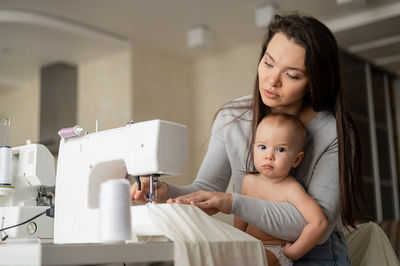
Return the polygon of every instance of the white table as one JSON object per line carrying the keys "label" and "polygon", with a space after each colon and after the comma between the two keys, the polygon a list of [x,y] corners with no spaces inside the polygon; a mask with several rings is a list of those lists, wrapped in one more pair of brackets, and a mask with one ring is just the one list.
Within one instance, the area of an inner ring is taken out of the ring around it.
{"label": "white table", "polygon": [[64,244],[42,243],[34,243],[33,241],[29,243],[9,243],[0,245],[0,265],[74,265],[89,264],[96,265],[106,263],[133,263],[146,262],[173,261],[173,242],[150,242],[146,243],[142,242],[110,244]]}

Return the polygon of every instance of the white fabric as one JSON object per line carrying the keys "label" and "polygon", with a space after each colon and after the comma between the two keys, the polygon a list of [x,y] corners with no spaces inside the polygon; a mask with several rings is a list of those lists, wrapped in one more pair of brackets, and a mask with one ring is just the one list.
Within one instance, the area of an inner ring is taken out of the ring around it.
{"label": "white fabric", "polygon": [[280,265],[281,266],[291,266],[293,265],[293,261],[284,255],[283,249],[284,251],[284,246],[276,245],[264,245],[264,249],[265,248],[272,252],[279,261]]}
{"label": "white fabric", "polygon": [[357,230],[353,230],[346,234],[346,240],[348,244],[349,253],[352,265],[363,266],[392,266],[399,265],[399,261],[384,231],[376,223],[371,222],[357,225]]}
{"label": "white fabric", "polygon": [[174,242],[174,264],[177,266],[201,266],[205,265],[210,266],[227,265],[231,266],[238,265],[267,265],[265,253],[262,242],[255,238],[227,224],[210,217],[197,207],[190,205],[168,204],[153,204],[149,203],[147,205],[149,212],[149,216],[153,224],[170,239]]}

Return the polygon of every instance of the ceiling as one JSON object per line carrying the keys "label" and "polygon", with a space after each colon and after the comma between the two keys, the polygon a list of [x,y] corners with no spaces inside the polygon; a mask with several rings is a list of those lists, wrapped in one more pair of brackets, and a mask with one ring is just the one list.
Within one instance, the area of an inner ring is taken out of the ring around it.
{"label": "ceiling", "polygon": [[[264,34],[265,29],[259,29],[254,26],[254,13],[256,8],[271,3],[278,7],[280,12],[286,13],[296,10],[315,17],[326,23],[336,36],[339,44],[342,48],[400,76],[400,0],[346,0],[350,3],[338,5],[336,0],[177,0],[24,0],[0,0],[0,89],[19,88],[27,81],[37,76],[42,66],[59,61],[77,64],[130,48],[130,43],[136,42],[183,56],[195,58],[219,52],[249,43],[260,41]],[[187,33],[195,25],[204,25],[210,32],[210,42],[204,47],[194,49],[187,46]]]}

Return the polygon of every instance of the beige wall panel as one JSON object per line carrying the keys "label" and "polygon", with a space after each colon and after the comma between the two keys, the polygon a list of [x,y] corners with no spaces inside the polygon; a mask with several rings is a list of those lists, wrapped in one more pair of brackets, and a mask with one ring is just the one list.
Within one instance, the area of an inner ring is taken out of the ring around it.
{"label": "beige wall panel", "polygon": [[132,119],[132,95],[131,62],[131,55],[130,51],[124,51],[93,61],[84,63],[78,66],[78,103],[77,120],[79,125],[89,132],[95,131],[95,121],[99,120],[99,130],[103,130],[122,126]]}
{"label": "beige wall panel", "polygon": [[23,88],[14,88],[0,92],[0,117],[3,118],[11,117],[11,124],[9,134],[9,145],[14,146],[24,145],[29,138],[33,143],[37,143],[39,141],[40,103],[40,83],[38,79],[27,82]]}
{"label": "beige wall panel", "polygon": [[169,120],[180,123],[186,124],[191,121],[190,110],[191,112],[192,90],[193,90],[191,80],[192,70],[192,61],[188,59],[160,50],[137,45],[132,45],[132,51],[134,102],[133,107],[135,119],[139,121],[153,119],[157,118]]}
{"label": "beige wall panel", "polygon": [[193,97],[194,101],[193,106],[195,124],[193,129],[196,133],[196,137],[194,141],[193,154],[195,163],[194,167],[198,169],[207,150],[207,141],[210,135],[210,131],[213,119],[218,109],[228,102],[235,99],[252,93],[258,64],[258,58],[260,51],[260,44],[256,43],[239,47],[214,56],[211,56],[197,60],[194,65],[194,92]]}

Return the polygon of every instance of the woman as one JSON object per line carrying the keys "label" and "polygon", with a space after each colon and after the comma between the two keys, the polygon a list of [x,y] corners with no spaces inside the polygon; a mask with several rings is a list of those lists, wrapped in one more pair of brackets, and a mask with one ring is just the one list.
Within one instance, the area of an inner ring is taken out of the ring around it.
{"label": "woman", "polygon": [[[306,189],[322,208],[328,220],[329,226],[321,244],[315,247],[294,265],[303,265],[321,264],[326,265],[350,265],[346,244],[343,233],[343,226],[354,226],[353,212],[355,208],[359,209],[358,199],[361,194],[362,180],[359,138],[354,123],[345,110],[341,85],[338,47],[334,36],[326,26],[314,18],[292,14],[287,16],[276,16],[269,26],[267,35],[262,48],[253,95],[241,98],[222,108],[218,113],[214,123],[208,150],[196,179],[191,186],[179,187],[161,183],[159,189],[159,200],[169,199],[168,202],[187,203],[195,204],[210,214],[218,212],[231,213],[240,217],[247,222],[276,237],[290,241],[296,240],[305,225],[305,221],[297,210],[290,204],[281,202],[271,202],[240,195],[242,180],[246,172],[254,170],[250,145],[254,136],[257,125],[266,114],[272,112],[284,112],[297,116],[307,127],[308,135],[305,145],[305,156],[299,167],[291,173]],[[231,177],[234,184],[234,194],[224,193]],[[143,193],[133,188],[131,196],[135,199],[143,198]]]}

